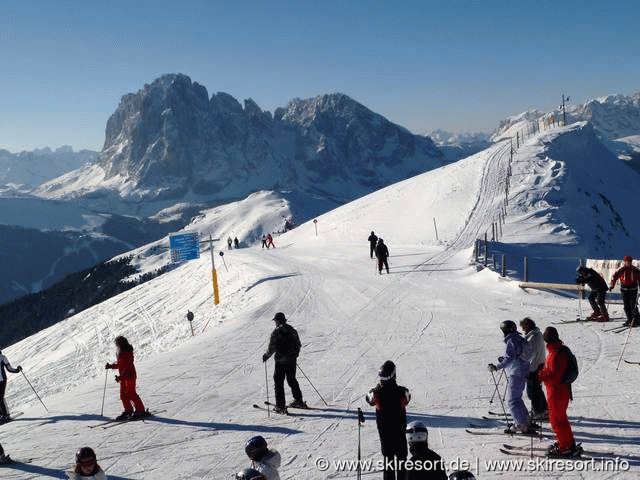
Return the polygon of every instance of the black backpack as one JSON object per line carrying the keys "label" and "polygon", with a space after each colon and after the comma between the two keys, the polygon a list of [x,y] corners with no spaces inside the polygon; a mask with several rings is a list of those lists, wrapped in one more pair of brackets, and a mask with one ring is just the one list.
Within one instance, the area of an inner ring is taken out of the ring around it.
{"label": "black backpack", "polygon": [[565,370],[563,374],[562,382],[566,384],[572,384],[576,379],[578,377],[579,371],[577,359],[570,349],[565,345],[563,345],[560,350],[565,351],[567,358],[567,365]]}

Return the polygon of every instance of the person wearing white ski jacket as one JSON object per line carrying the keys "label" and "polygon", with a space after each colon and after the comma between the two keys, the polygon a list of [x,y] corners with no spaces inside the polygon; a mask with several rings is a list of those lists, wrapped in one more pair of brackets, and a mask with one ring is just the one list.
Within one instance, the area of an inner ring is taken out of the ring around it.
{"label": "person wearing white ski jacket", "polygon": [[526,317],[519,323],[525,335],[526,349],[527,356],[530,362],[529,373],[526,386],[526,393],[532,404],[532,416],[534,420],[546,419],[548,412],[548,408],[546,398],[540,381],[537,376],[538,371],[544,367],[546,356],[546,349],[542,333],[531,318]]}
{"label": "person wearing white ski jacket", "polygon": [[14,369],[10,364],[6,356],[0,351],[0,423],[7,421],[9,418],[8,409],[4,398],[6,387],[7,382],[7,378],[6,371],[13,373],[18,373],[22,371],[22,367],[20,365]]}

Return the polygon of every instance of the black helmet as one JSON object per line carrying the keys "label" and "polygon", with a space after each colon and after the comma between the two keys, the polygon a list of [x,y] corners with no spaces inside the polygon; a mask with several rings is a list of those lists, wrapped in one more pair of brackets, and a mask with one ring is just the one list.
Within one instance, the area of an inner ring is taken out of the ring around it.
{"label": "black helmet", "polygon": [[245,468],[237,473],[235,477],[238,480],[266,480],[266,478],[263,474],[256,470],[252,468]]}
{"label": "black helmet", "polygon": [[252,460],[256,461],[260,459],[268,451],[267,444],[266,440],[261,436],[254,436],[247,441],[245,445],[245,451],[248,457]]}
{"label": "black helmet", "polygon": [[406,431],[407,441],[410,445],[421,442],[426,443],[428,442],[428,431],[426,426],[421,422],[417,421],[413,421],[407,425]]}
{"label": "black helmet", "polygon": [[475,477],[470,471],[466,470],[460,470],[450,474],[448,478],[450,480],[475,480]]}
{"label": "black helmet", "polygon": [[396,377],[396,369],[395,364],[390,359],[384,362],[379,371],[379,378],[382,380],[390,380]]}
{"label": "black helmet", "polygon": [[576,268],[576,272],[579,273],[584,272],[582,271],[586,270],[586,267],[582,265],[580,265]]}
{"label": "black helmet", "polygon": [[383,239],[379,237],[378,239],[378,243],[383,243]]}
{"label": "black helmet", "polygon": [[517,331],[517,327],[515,323],[511,320],[505,320],[500,324],[500,328],[503,333],[505,336],[516,331]]}
{"label": "black helmet", "polygon": [[93,449],[89,447],[82,447],[77,451],[76,456],[76,463],[79,463],[83,461],[91,460],[96,461],[96,455]]}
{"label": "black helmet", "polygon": [[286,323],[286,318],[284,314],[285,313],[279,312],[275,314],[274,318],[272,319],[278,323]]}

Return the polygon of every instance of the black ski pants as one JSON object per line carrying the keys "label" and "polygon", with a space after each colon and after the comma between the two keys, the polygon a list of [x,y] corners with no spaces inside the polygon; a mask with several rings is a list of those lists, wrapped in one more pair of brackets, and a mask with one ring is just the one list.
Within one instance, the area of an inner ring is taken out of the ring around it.
{"label": "black ski pants", "polygon": [[291,389],[294,400],[302,402],[303,400],[302,394],[296,376],[296,370],[297,364],[294,360],[293,362],[276,362],[273,376],[275,387],[275,394],[276,406],[280,408],[285,408],[286,404],[285,401],[284,380],[286,379],[288,384]]}
{"label": "black ski pants", "polygon": [[5,393],[7,381],[6,379],[1,381],[0,382],[0,416],[4,416],[8,415],[8,411],[7,406],[5,400]]}
{"label": "black ski pants", "polygon": [[381,257],[383,258],[378,258],[378,267],[379,273],[381,273],[384,265],[385,269],[386,267],[386,272],[389,273],[389,268],[388,264],[387,257]]}
{"label": "black ski pants", "polygon": [[532,411],[537,414],[542,414],[548,410],[548,406],[541,382],[538,378],[537,371],[534,371],[529,373],[526,386],[526,392],[528,397],[531,401],[532,407]]}
{"label": "black ski pants", "polygon": [[633,323],[634,319],[639,319],[640,315],[638,310],[637,301],[638,289],[626,289],[622,288],[621,290],[622,298],[624,306],[624,310],[628,321]]}
{"label": "black ski pants", "polygon": [[[398,429],[394,428],[393,430],[389,429],[385,430],[379,429],[381,448],[381,452],[385,461],[385,468],[383,474],[383,480],[405,480],[405,464],[408,454],[406,439],[405,428]],[[388,461],[391,465],[396,460],[400,467],[396,470],[392,468],[386,468]]]}
{"label": "black ski pants", "polygon": [[372,258],[374,257],[376,244],[374,243],[370,243],[370,257]]}
{"label": "black ski pants", "polygon": [[606,295],[606,290],[592,290],[588,298],[590,304],[594,312],[598,314],[603,314],[608,313],[606,307],[605,299]]}

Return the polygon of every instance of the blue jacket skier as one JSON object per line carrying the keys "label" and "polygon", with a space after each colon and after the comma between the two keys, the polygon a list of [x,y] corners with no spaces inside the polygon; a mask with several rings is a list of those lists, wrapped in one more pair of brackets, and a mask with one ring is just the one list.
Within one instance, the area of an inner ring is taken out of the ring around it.
{"label": "blue jacket skier", "polygon": [[522,395],[528,378],[530,365],[529,361],[530,353],[527,347],[524,339],[518,331],[515,322],[507,320],[501,323],[500,327],[504,335],[505,349],[505,353],[504,357],[500,357],[497,365],[489,364],[489,370],[493,372],[499,369],[504,369],[508,379],[508,386],[507,403],[515,425],[510,426],[507,432],[516,433],[531,433],[529,427],[530,421],[529,414],[522,398]]}

